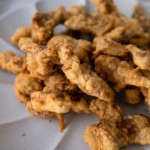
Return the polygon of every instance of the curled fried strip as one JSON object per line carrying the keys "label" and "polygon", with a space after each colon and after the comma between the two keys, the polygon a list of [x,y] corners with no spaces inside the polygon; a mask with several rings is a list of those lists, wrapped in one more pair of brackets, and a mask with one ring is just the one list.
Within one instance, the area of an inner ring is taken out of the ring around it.
{"label": "curled fried strip", "polygon": [[101,54],[105,54],[113,56],[124,57],[125,57],[130,53],[132,55],[134,64],[138,66],[139,68],[143,69],[150,70],[150,52],[148,51],[143,50],[138,48],[138,47],[135,46],[130,44],[131,45],[121,45],[121,44],[114,41],[108,38],[98,37],[97,36],[94,40],[94,44],[96,48],[96,50],[94,52],[94,57],[96,57],[100,55]]}
{"label": "curled fried strip", "polygon": [[105,118],[117,120],[117,119],[121,118],[122,114],[122,111],[120,107],[115,105],[98,99],[94,99],[88,102],[88,99],[85,98],[83,94],[79,94],[77,93],[73,95],[65,92],[48,92],[50,93],[43,92],[39,91],[41,92],[34,92],[31,96],[31,102],[34,109],[40,111],[47,111],[55,113],[66,113],[72,110],[73,111],[77,113],[92,113],[96,115],[101,119],[103,119]]}
{"label": "curled fried strip", "polygon": [[23,57],[15,55],[13,52],[9,51],[3,51],[5,52],[1,52],[0,55],[0,68],[4,70],[6,70],[13,73],[17,74],[21,72],[25,72],[27,68],[26,59],[26,57]]}
{"label": "curled fried strip", "polygon": [[79,31],[84,32],[91,33],[98,36],[103,35],[112,29],[114,24],[114,18],[110,16],[101,16],[96,14],[91,16],[92,15],[87,16],[87,15],[80,14],[80,15],[70,17],[68,20],[66,20],[64,24],[70,29]]}
{"label": "curled fried strip", "polygon": [[22,51],[27,52],[27,67],[31,75],[34,77],[42,78],[42,79],[49,75],[50,73],[55,72],[54,64],[59,64],[59,60],[58,59],[56,50],[54,50],[53,46],[49,44],[48,46],[42,46],[35,43],[29,38],[22,38],[19,42],[19,47],[20,47]]}
{"label": "curled fried strip", "polygon": [[31,37],[31,28],[27,27],[19,27],[11,38],[11,42],[14,44],[18,44],[19,40],[23,37]]}
{"label": "curled fried strip", "polygon": [[34,109],[31,104],[31,99],[30,97],[33,92],[37,91],[41,91],[43,88],[41,81],[38,79],[36,79],[29,76],[31,75],[24,73],[19,73],[21,74],[17,75],[16,80],[15,78],[14,88],[16,96],[19,101],[24,104],[27,109],[31,114],[45,118],[49,118],[54,115],[52,114],[54,113],[43,111],[39,111]]}
{"label": "curled fried strip", "polygon": [[68,79],[73,83],[77,84],[81,90],[88,94],[89,95],[97,97],[100,99],[107,101],[113,101],[114,95],[113,91],[112,90],[104,80],[97,76],[97,74],[91,70],[89,65],[84,63],[82,65],[79,58],[73,53],[74,51],[74,49],[78,48],[78,45],[80,45],[80,49],[84,48],[85,50],[87,41],[81,40],[76,40],[68,36],[64,36],[60,35],[62,36],[56,36],[52,38],[51,42],[53,42],[58,49],[58,55],[60,59],[60,63],[64,66],[63,67],[62,69]]}
{"label": "curled fried strip", "polygon": [[45,84],[45,86],[43,91],[46,92],[52,92],[50,91],[57,92],[62,92],[62,91],[64,92],[73,93],[79,90],[77,86],[77,85],[74,84],[69,81],[65,76],[63,72],[59,71],[60,72],[57,72],[53,74],[46,78],[44,82]]}
{"label": "curled fried strip", "polygon": [[140,87],[144,87],[148,89],[150,88],[150,78],[142,75],[139,71],[131,67],[126,61],[122,61],[119,59],[118,58],[104,55],[100,55],[95,61],[95,69],[98,74],[102,74],[100,73],[103,72],[106,74],[109,81],[115,84],[115,89],[118,91],[123,88],[127,85],[132,85]]}
{"label": "curled fried strip", "polygon": [[149,138],[150,132],[150,123],[149,118],[139,115],[134,115],[132,116],[127,116],[123,118],[119,121],[105,120],[101,120],[101,122],[99,124],[95,125],[91,125],[86,128],[84,135],[85,142],[94,150],[118,150],[122,147],[124,147],[130,144],[139,144],[143,145],[150,144],[150,136]]}
{"label": "curled fried strip", "polygon": [[37,12],[34,16],[32,20],[31,26],[32,30],[32,37],[34,41],[42,44],[45,44],[51,36],[53,32],[54,27],[59,24],[63,23],[64,19],[65,20],[67,13],[64,7],[60,7],[50,12],[46,13],[41,13]]}

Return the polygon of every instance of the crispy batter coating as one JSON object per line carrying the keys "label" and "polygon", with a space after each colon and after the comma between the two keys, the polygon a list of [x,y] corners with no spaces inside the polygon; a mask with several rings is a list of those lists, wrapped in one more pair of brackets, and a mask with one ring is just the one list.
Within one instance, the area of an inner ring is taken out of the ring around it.
{"label": "crispy batter coating", "polygon": [[67,21],[65,21],[64,25],[70,29],[79,31],[84,32],[91,33],[98,36],[103,35],[109,31],[113,28],[114,20],[114,18],[110,16],[101,16],[97,14],[89,15],[85,15],[81,14],[79,15],[74,16],[70,17]]}
{"label": "crispy batter coating", "polygon": [[81,112],[87,113],[89,112],[87,104],[85,100],[85,99],[78,95],[72,96],[64,92],[51,92],[47,94],[46,92],[42,92],[38,91],[40,92],[34,92],[31,96],[31,102],[34,109],[41,111],[48,111],[56,113],[66,113],[70,111],[71,109],[76,112],[79,113],[83,113]]}
{"label": "crispy batter coating", "polygon": [[96,37],[96,39],[95,37],[93,43],[96,49],[95,48],[94,54],[94,58],[98,57],[100,54],[104,54],[112,56],[123,57],[127,56],[128,54],[128,48],[127,50],[126,46],[122,45],[119,43],[114,41],[109,38],[100,37]]}
{"label": "crispy batter coating", "polygon": [[59,71],[60,72],[56,72],[45,79],[44,84],[45,82],[44,92],[52,92],[50,91],[57,92],[62,92],[62,91],[64,92],[73,93],[79,90],[77,86],[77,85],[74,84],[69,81],[65,76],[63,72]]}
{"label": "crispy batter coating", "polygon": [[149,16],[145,11],[140,5],[136,5],[134,9],[134,12],[133,17],[137,19],[143,28],[146,33],[150,33],[150,17]]}
{"label": "crispy batter coating", "polygon": [[116,16],[121,15],[120,13],[114,4],[113,0],[91,0],[92,2],[96,7],[99,12],[99,13],[104,14],[109,14],[118,15]]}
{"label": "crispy batter coating", "polygon": [[94,40],[94,44],[96,48],[96,50],[94,52],[94,57],[96,57],[100,55],[101,54],[105,54],[113,56],[122,57],[126,57],[130,53],[132,56],[134,64],[138,66],[139,68],[147,70],[150,70],[150,51],[146,51],[138,48],[138,47],[135,46],[130,44],[128,45],[121,45],[121,44],[114,41],[108,38],[98,37],[97,36]]}
{"label": "crispy batter coating", "polygon": [[39,111],[34,109],[31,104],[31,97],[30,97],[33,92],[37,91],[41,91],[43,88],[41,81],[41,80],[34,78],[32,78],[29,74],[23,73],[19,73],[21,74],[17,75],[16,80],[15,78],[14,88],[16,96],[19,101],[24,104],[27,109],[31,114],[45,118],[49,118],[54,115],[52,114],[54,113],[43,111]]}
{"label": "crispy batter coating", "polygon": [[32,31],[32,37],[34,41],[39,43],[41,44],[45,44],[51,36],[52,36],[54,27],[59,24],[63,23],[66,18],[67,14],[67,13],[64,7],[60,7],[50,12],[46,13],[40,13],[38,12],[33,16],[31,25]]}
{"label": "crispy batter coating", "polygon": [[92,71],[89,65],[85,63],[82,64],[82,63],[77,56],[73,53],[74,51],[75,48],[76,50],[79,46],[81,50],[82,49],[87,49],[88,43],[87,41],[81,40],[76,40],[68,36],[64,36],[60,35],[61,36],[56,36],[52,38],[51,42],[53,42],[58,49],[58,55],[60,59],[60,63],[64,66],[63,67],[62,69],[68,79],[73,83],[77,84],[81,90],[85,92],[86,94],[97,97],[100,99],[107,101],[113,101],[114,95],[113,91],[112,90],[104,80],[99,77],[98,77],[96,73]]}
{"label": "crispy batter coating", "polygon": [[124,93],[125,97],[125,101],[129,104],[136,105],[134,104],[139,104],[142,100],[141,93],[139,88],[129,88],[125,89]]}
{"label": "crispy batter coating", "polygon": [[85,142],[89,145],[91,149],[96,150],[118,150],[122,147],[124,147],[130,144],[139,144],[143,145],[150,144],[150,123],[149,118],[139,115],[132,115],[134,116],[130,116],[124,117],[121,121],[101,120],[101,122],[99,124],[95,125],[91,125],[86,128],[84,135]]}
{"label": "crispy batter coating", "polygon": [[27,27],[19,27],[16,31],[12,36],[11,38],[11,42],[14,44],[18,44],[19,40],[23,37],[31,37],[31,28]]}
{"label": "crispy batter coating", "polygon": [[112,103],[110,103],[103,101],[99,99],[93,99],[90,103],[89,108],[92,113],[97,115],[100,119],[119,120],[122,116],[122,109],[118,106]]}
{"label": "crispy batter coating", "polygon": [[86,8],[85,7],[81,5],[82,6],[71,6],[69,10],[70,17],[71,16],[73,15],[86,14]]}
{"label": "crispy batter coating", "polygon": [[11,72],[15,74],[17,74],[21,72],[25,72],[27,68],[26,57],[23,57],[15,55],[13,52],[9,51],[3,51],[5,52],[1,52],[0,55],[0,69],[1,69]]}
{"label": "crispy batter coating", "polygon": [[54,72],[55,72],[56,68],[54,66],[55,64],[59,64],[59,60],[58,59],[56,50],[53,47],[53,45],[43,46],[39,45],[35,43],[29,38],[22,38],[19,42],[19,46],[22,51],[27,52],[27,67],[30,73],[33,77],[37,77],[42,79],[49,75],[50,74]]}
{"label": "crispy batter coating", "polygon": [[98,99],[94,99],[90,101],[89,101],[86,99],[88,98],[83,96],[85,95],[76,93],[77,94],[71,94],[64,92],[49,92],[49,93],[38,91],[40,92],[34,92],[31,96],[31,102],[34,109],[40,111],[46,111],[57,113],[68,113],[69,111],[73,111],[77,113],[92,113],[96,115],[101,119],[107,118],[116,120],[121,118],[122,114],[122,111],[120,107],[115,105]]}
{"label": "crispy batter coating", "polygon": [[21,73],[18,75],[17,76],[15,80],[14,87],[16,95],[18,99],[19,100],[23,103],[26,104],[27,101],[30,101],[30,97],[33,92],[37,91],[41,91],[43,89],[42,82],[41,80],[31,77],[29,74],[25,73]]}
{"label": "crispy batter coating", "polygon": [[133,85],[139,87],[144,87],[148,89],[150,88],[150,78],[142,75],[139,71],[131,67],[126,61],[122,61],[118,58],[104,55],[100,55],[95,61],[95,70],[100,76],[101,72],[104,72],[106,75],[108,80],[114,84],[115,84],[115,87],[114,87],[116,91],[120,91],[123,88],[127,86],[125,85]]}

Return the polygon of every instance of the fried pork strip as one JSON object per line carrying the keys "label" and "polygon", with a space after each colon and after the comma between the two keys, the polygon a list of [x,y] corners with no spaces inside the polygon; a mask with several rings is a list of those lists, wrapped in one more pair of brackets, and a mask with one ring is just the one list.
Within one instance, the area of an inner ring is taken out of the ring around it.
{"label": "fried pork strip", "polygon": [[114,97],[114,94],[112,90],[104,80],[97,76],[97,74],[93,71],[92,71],[90,66],[89,65],[89,64],[83,62],[83,65],[81,62],[79,58],[72,52],[76,51],[74,50],[79,48],[82,49],[86,49],[86,47],[88,44],[88,42],[83,40],[76,40],[68,36],[64,36],[60,35],[58,36],[54,36],[51,40],[51,42],[53,42],[58,50],[58,55],[60,59],[60,63],[64,66],[63,67],[62,69],[66,76],[72,83],[77,84],[82,91],[89,95],[97,97],[100,99],[107,101],[113,101]]}
{"label": "fried pork strip", "polygon": [[122,119],[121,121],[103,120],[98,124],[96,125],[91,125],[86,128],[84,135],[85,142],[89,145],[91,149],[96,150],[118,150],[122,147],[129,146],[127,145],[134,144],[139,144],[143,145],[150,144],[150,121],[147,117],[139,115],[135,115],[131,116],[127,116],[123,118]]}
{"label": "fried pork strip", "polygon": [[15,55],[13,52],[9,51],[3,51],[5,52],[1,52],[0,55],[0,69],[1,69],[17,74],[21,72],[25,72],[27,68],[26,59],[26,57],[23,57]]}
{"label": "fried pork strip", "polygon": [[105,54],[107,55],[121,57],[125,57],[130,54],[132,55],[132,57],[134,64],[138,66],[140,68],[146,70],[150,70],[150,51],[146,51],[139,48],[135,46],[130,44],[128,45],[121,45],[121,44],[114,41],[108,38],[98,37],[97,36],[94,40],[94,45],[96,48],[96,50],[94,52],[94,56],[95,58],[101,54]]}
{"label": "fried pork strip", "polygon": [[118,58],[104,55],[100,55],[95,61],[95,70],[101,77],[101,72],[102,72],[106,75],[108,80],[114,84],[115,84],[115,90],[119,91],[127,85],[131,85],[139,87],[143,87],[149,89],[150,87],[150,78],[142,75],[139,71],[131,67],[126,61],[122,61]]}

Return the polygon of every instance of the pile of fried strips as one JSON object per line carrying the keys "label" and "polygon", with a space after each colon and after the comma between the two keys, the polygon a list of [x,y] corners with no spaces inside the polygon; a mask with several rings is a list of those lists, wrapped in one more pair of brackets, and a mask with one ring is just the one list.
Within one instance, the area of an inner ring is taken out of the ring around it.
{"label": "pile of fried strips", "polygon": [[[17,99],[24,105],[31,114],[41,117],[48,118],[55,116],[58,118],[61,130],[64,130],[64,120],[63,115],[72,111],[76,113],[93,114],[99,117],[99,123],[87,127],[84,133],[84,139],[91,149],[96,150],[117,150],[130,144],[142,144],[140,145],[150,144],[150,118],[139,114],[124,116],[121,106],[116,105],[116,95],[123,92],[125,102],[135,106],[143,101],[150,107],[150,18],[146,13],[139,5],[135,7],[133,17],[129,18],[123,15],[116,7],[112,0],[91,0],[96,7],[97,12],[87,12],[83,6],[72,6],[68,11],[64,7],[60,7],[52,11],[44,13],[39,12],[35,13],[29,26],[27,27],[20,27],[11,38],[12,43],[19,47],[20,50],[26,53],[26,57],[18,56],[10,51],[4,51],[0,53],[0,68],[7,71],[17,74],[14,85],[14,88]],[[54,31],[56,26],[61,25],[66,26],[66,30],[56,35]]]}

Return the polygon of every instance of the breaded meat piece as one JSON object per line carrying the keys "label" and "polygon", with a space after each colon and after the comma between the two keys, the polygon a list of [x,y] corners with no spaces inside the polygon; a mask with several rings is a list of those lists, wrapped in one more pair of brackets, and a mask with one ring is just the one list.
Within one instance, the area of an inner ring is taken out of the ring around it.
{"label": "breaded meat piece", "polygon": [[104,55],[100,55],[100,56],[96,58],[95,63],[95,70],[97,73],[97,74],[101,75],[101,71],[102,72],[107,76],[107,80],[114,84],[114,87],[116,91],[119,91],[128,85],[131,85],[139,87],[143,87],[149,89],[150,87],[150,78],[146,76],[144,76],[137,70],[129,65],[130,64],[125,61],[122,61],[118,58]]}
{"label": "breaded meat piece", "polygon": [[139,144],[143,145],[150,144],[150,119],[144,116],[138,115],[134,115],[132,116],[127,116],[123,118],[119,121],[105,120],[101,120],[99,124],[95,125],[91,125],[87,127],[84,134],[84,138],[85,142],[89,145],[92,150],[118,150],[123,147],[127,146],[131,144]]}
{"label": "breaded meat piece", "polygon": [[13,52],[9,51],[4,51],[0,53],[0,69],[2,69],[13,73],[16,74],[23,72],[25,72],[27,70],[27,66],[26,57],[23,57],[15,55]]}
{"label": "breaded meat piece", "polygon": [[113,101],[114,97],[114,94],[112,90],[105,81],[101,78],[93,71],[92,70],[90,65],[89,67],[89,64],[83,62],[83,64],[80,60],[74,53],[74,49],[78,49],[76,48],[80,47],[80,49],[86,49],[88,45],[88,42],[83,40],[76,40],[68,36],[60,35],[58,36],[54,36],[51,40],[51,42],[53,42],[58,50],[58,55],[60,59],[60,63],[64,66],[63,67],[62,69],[68,79],[73,83],[79,86],[80,89],[87,94],[93,96],[97,97],[100,99],[107,101]]}
{"label": "breaded meat piece", "polygon": [[132,57],[134,64],[140,68],[141,69],[146,70],[150,70],[150,51],[146,51],[139,48],[134,45],[129,44],[127,45],[123,45],[108,38],[98,37],[97,36],[94,40],[94,45],[96,48],[94,52],[94,56],[95,58],[101,54],[105,54],[107,55],[121,57],[125,57],[129,55],[129,53]]}
{"label": "breaded meat piece", "polygon": [[31,38],[22,38],[19,42],[19,46],[22,51],[27,52],[27,66],[28,70],[33,77],[37,77],[42,79],[54,72],[55,72],[56,68],[54,66],[55,64],[59,64],[59,59],[58,59],[56,50],[53,47],[53,45],[43,46],[40,45],[33,42]]}

